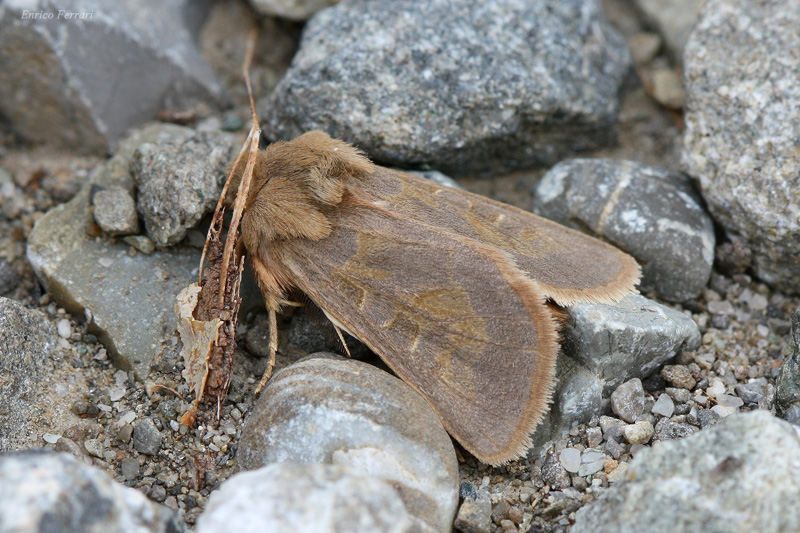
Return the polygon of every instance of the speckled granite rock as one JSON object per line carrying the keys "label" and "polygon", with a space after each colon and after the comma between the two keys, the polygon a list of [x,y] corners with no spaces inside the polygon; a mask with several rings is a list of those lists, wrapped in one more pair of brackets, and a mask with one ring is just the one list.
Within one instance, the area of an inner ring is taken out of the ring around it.
{"label": "speckled granite rock", "polygon": [[792,119],[800,115],[800,64],[796,53],[800,46],[800,0],[709,0],[686,46],[684,80],[688,95],[683,159],[688,173],[699,179],[704,197],[713,216],[733,235],[741,237],[752,252],[754,270],[761,279],[787,292],[800,292],[800,198],[800,158],[797,151],[797,140],[800,136],[800,121]]}
{"label": "speckled granite rock", "polygon": [[213,212],[225,181],[227,165],[234,159],[242,142],[236,135],[222,132],[198,132],[185,128],[171,137],[163,136],[156,142],[145,142],[137,147],[131,159],[130,171],[136,185],[137,195],[137,209],[142,218],[148,234],[157,246],[165,247],[177,244],[186,234],[187,230],[195,226],[205,214]]}
{"label": "speckled granite rock", "polygon": [[343,533],[370,533],[374,532],[407,533],[418,531],[433,533],[433,529],[422,527],[414,522],[397,491],[388,483],[360,472],[354,468],[342,465],[277,463],[233,476],[211,495],[207,509],[198,522],[196,533],[218,533],[222,531],[235,531],[239,533],[258,533],[272,531]]}
{"label": "speckled granite rock", "polygon": [[756,531],[795,531],[800,529],[800,512],[792,504],[800,495],[800,464],[797,460],[800,449],[800,437],[796,428],[763,411],[731,415],[713,427],[680,440],[673,440],[645,450],[630,463],[623,480],[607,490],[596,500],[578,511],[572,533],[606,533],[622,531],[632,533],[686,533],[700,531],[712,533],[742,533]]}
{"label": "speckled granite rock", "polygon": [[58,337],[54,327],[41,312],[27,309],[13,300],[0,297],[0,434],[0,452],[17,449],[20,443],[24,441],[29,419],[34,409],[32,405],[37,395],[41,394],[40,385],[43,364],[46,358],[58,349]]}
{"label": "speckled granite rock", "polygon": [[117,483],[101,470],[84,464],[69,455],[38,451],[27,451],[0,456],[0,532],[46,532],[55,531],[67,533],[179,533],[184,531],[183,523],[172,510],[152,502],[140,492]]}
{"label": "speckled granite rock", "polygon": [[560,436],[576,424],[586,422],[594,415],[602,414],[609,408],[610,396],[619,385],[634,378],[642,379],[652,374],[679,351],[696,349],[700,343],[700,331],[692,319],[678,312],[639,295],[630,295],[617,304],[578,304],[566,308],[570,316],[563,333],[562,351],[557,362],[557,380],[551,408],[533,435],[534,453],[541,453],[540,445]]}
{"label": "speckled granite rock", "polygon": [[[155,118],[161,109],[189,109],[201,102],[214,106],[225,102],[225,96],[211,69],[196,49],[194,40],[211,3],[206,0],[144,0],[137,2],[114,2],[63,0],[56,4],[42,0],[16,0],[0,6],[0,72],[14,72],[14,76],[0,76],[0,111],[10,122],[15,132],[26,140],[84,152],[104,153],[115,146],[128,129]],[[43,16],[23,17],[25,11]]]}
{"label": "speckled granite rock", "polygon": [[631,161],[591,159],[575,159],[560,163],[551,169],[534,188],[533,212],[579,230],[588,231],[613,243],[636,258],[642,267],[642,287],[654,289],[660,297],[673,301],[684,301],[698,297],[707,284],[714,260],[715,235],[712,220],[704,210],[687,177],[679,173]]}
{"label": "speckled granite rock", "polygon": [[266,102],[265,127],[267,137],[289,139],[316,128],[360,146],[378,162],[408,168],[427,165],[447,173],[496,173],[537,164],[553,164],[567,154],[613,142],[619,89],[631,63],[625,41],[605,20],[598,2],[591,0],[434,0],[423,2],[408,0],[347,0],[316,14],[307,24],[299,50],[287,74]]}
{"label": "speckled granite rock", "polygon": [[58,206],[38,220],[28,240],[28,259],[48,291],[59,304],[70,312],[83,316],[89,313],[91,329],[107,347],[119,366],[133,369],[141,379],[147,375],[151,361],[162,348],[162,342],[171,337],[175,327],[174,305],[176,293],[195,280],[200,253],[197,249],[173,249],[168,252],[129,255],[127,244],[87,236],[87,226],[93,222],[90,206],[90,193],[93,185],[104,187],[116,185],[128,190],[133,189],[133,180],[129,172],[129,163],[135,149],[144,142],[154,142],[180,134],[186,129],[169,125],[154,125],[137,132],[123,142],[117,153],[83,188],[70,202]]}

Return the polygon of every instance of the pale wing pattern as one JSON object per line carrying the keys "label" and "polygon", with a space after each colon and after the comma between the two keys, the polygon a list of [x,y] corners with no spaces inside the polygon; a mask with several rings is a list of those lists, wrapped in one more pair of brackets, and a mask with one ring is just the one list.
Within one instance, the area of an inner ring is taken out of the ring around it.
{"label": "pale wing pattern", "polygon": [[615,301],[632,291],[640,276],[639,266],[631,256],[604,242],[519,209],[475,194],[439,185],[412,175],[379,167],[376,172],[364,178],[355,194],[367,201],[377,201],[384,204],[388,211],[488,244],[509,253],[518,267],[538,283],[545,296],[564,306],[579,301],[601,302]]}
{"label": "pale wing pattern", "polygon": [[557,347],[554,322],[535,283],[529,280],[501,253],[480,243],[402,218],[396,219],[377,209],[350,206],[327,213],[334,229],[329,237],[318,241],[296,240],[275,249],[277,257],[292,273],[298,287],[339,324],[374,350],[399,376],[425,396],[439,414],[447,430],[468,450],[487,463],[499,464],[524,454],[530,444],[529,436],[547,408]]}

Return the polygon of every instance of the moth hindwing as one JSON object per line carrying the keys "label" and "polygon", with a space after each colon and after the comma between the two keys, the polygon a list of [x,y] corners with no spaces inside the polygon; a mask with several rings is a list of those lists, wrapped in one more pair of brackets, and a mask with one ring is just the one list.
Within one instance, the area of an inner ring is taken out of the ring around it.
{"label": "moth hindwing", "polygon": [[495,466],[524,455],[531,443],[530,436],[547,408],[553,384],[558,337],[556,321],[547,303],[612,302],[633,291],[640,269],[630,256],[603,242],[505,204],[372,164],[353,147],[319,132],[310,132],[290,142],[275,143],[259,153],[242,221],[242,237],[272,318],[291,289],[299,289],[324,311],[334,324],[368,345],[399,376],[427,399],[450,434],[479,459]]}

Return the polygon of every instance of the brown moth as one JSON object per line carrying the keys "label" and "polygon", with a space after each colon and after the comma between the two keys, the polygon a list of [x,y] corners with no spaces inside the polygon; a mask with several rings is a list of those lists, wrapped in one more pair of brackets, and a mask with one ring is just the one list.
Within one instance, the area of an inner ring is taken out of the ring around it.
{"label": "brown moth", "polygon": [[[241,236],[269,311],[271,331],[269,375],[277,347],[276,314],[286,303],[289,290],[300,290],[321,309],[336,327],[349,333],[376,352],[396,374],[426,398],[453,437],[480,460],[496,466],[524,455],[531,444],[530,435],[547,409],[553,385],[558,338],[556,319],[548,303],[564,306],[578,302],[614,302],[633,291],[641,273],[634,259],[608,244],[516,208],[474,194],[447,187],[404,173],[374,165],[352,146],[315,130],[288,142],[278,142],[258,152],[241,222]],[[245,172],[242,161],[234,169],[234,181]]]}

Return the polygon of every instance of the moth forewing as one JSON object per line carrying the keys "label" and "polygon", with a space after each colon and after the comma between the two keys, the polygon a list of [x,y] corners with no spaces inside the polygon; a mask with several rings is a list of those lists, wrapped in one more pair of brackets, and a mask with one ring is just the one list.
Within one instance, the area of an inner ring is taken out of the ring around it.
{"label": "moth forewing", "polygon": [[287,143],[278,143],[259,153],[250,194],[242,221],[242,236],[272,316],[292,288],[301,290],[335,323],[369,346],[401,377],[428,400],[451,435],[480,460],[496,465],[524,455],[530,444],[530,435],[547,409],[552,386],[557,347],[556,321],[548,305],[549,298],[562,305],[580,301],[614,301],[632,291],[640,273],[634,260],[610,245],[504,204],[455,189],[447,189],[409,175],[375,166],[349,145],[314,131]]}

